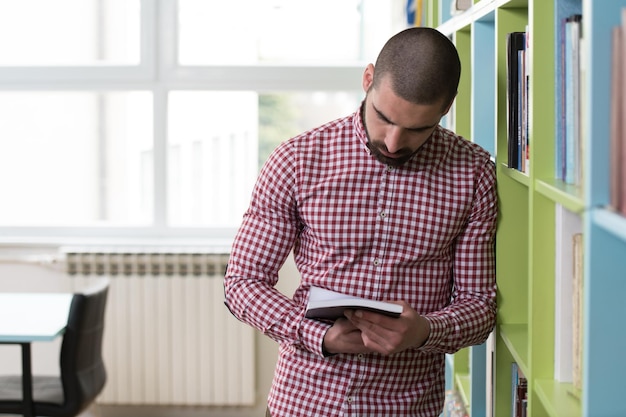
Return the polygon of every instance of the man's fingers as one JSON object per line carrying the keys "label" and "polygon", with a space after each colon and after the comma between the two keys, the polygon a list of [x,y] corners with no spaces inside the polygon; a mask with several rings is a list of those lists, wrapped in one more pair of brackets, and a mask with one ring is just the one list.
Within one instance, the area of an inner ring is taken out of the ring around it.
{"label": "man's fingers", "polygon": [[345,315],[353,325],[361,331],[361,337],[365,346],[374,350],[379,353],[386,355],[399,352],[411,347],[420,346],[423,342],[428,332],[428,328],[421,322],[426,321],[420,316],[409,306],[405,304],[403,313],[399,318],[395,318],[367,311],[359,310],[346,311]]}

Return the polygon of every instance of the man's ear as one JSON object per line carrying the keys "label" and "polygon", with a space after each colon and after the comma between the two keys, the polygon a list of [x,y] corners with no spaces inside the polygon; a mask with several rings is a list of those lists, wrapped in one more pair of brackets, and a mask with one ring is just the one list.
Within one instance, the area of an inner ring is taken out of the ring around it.
{"label": "man's ear", "polygon": [[370,63],[371,64],[368,64],[364,71],[362,83],[363,90],[367,93],[369,89],[373,83],[374,75],[374,65]]}
{"label": "man's ear", "polygon": [[[446,115],[450,110],[454,102],[454,98],[453,98],[444,110],[443,114],[441,115]],[[456,99],[456,94],[455,97]]]}

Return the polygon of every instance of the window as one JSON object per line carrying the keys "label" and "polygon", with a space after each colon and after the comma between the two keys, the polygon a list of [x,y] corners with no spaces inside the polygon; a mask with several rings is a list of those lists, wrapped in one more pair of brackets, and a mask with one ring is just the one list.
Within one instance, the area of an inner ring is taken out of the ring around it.
{"label": "window", "polygon": [[152,166],[152,95],[145,91],[132,91],[103,93],[88,91],[60,91],[20,92],[0,92],[0,175],[0,194],[12,198],[5,198],[0,207],[0,215],[3,225],[59,226],[76,225],[148,225],[152,222],[153,202],[150,186],[153,182]]}
{"label": "window", "polygon": [[13,66],[86,65],[135,65],[139,64],[140,36],[140,0],[56,0],[52,1],[38,0],[0,0],[0,65]]}
{"label": "window", "polygon": [[250,193],[262,163],[277,144],[309,128],[355,111],[363,97],[360,85],[364,65],[373,61],[384,40],[404,27],[403,1],[351,0],[241,0],[236,2],[211,0],[0,0],[0,191],[5,198],[0,206],[0,231],[6,236],[43,236],[47,235],[232,238],[250,198]]}

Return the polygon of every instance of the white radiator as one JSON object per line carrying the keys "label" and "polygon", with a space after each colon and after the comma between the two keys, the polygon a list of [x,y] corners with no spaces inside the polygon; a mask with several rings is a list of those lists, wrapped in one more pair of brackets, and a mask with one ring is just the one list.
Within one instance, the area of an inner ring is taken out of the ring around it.
{"label": "white radiator", "polygon": [[74,248],[63,250],[67,269],[76,287],[82,287],[95,277],[109,276],[111,282],[107,307],[103,354],[109,379],[98,402],[105,404],[204,405],[250,405],[254,403],[255,385],[254,336],[253,329],[241,323],[230,314],[223,301],[223,277],[229,255],[210,253],[168,253],[162,250],[79,250]]}

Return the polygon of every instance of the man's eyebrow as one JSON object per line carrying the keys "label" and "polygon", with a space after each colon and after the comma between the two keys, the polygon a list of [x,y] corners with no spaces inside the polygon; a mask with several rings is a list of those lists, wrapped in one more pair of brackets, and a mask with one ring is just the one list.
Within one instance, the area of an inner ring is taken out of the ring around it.
{"label": "man's eyebrow", "polygon": [[[397,126],[397,124],[392,121],[386,116],[372,103],[372,106],[379,118],[383,120],[384,122]],[[405,129],[410,131],[419,132],[431,129],[439,124],[439,122],[436,122],[435,124],[427,126],[413,127],[409,128],[405,128]]]}

